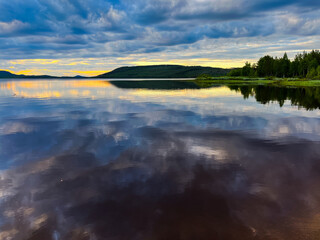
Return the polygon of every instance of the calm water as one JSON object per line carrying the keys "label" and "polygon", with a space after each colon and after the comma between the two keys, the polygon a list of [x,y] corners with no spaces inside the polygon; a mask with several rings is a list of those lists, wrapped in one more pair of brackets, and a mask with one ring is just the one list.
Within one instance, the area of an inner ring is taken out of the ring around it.
{"label": "calm water", "polygon": [[171,240],[188,239],[320,239],[320,92],[318,88],[282,88],[258,86],[215,86],[203,88],[191,82],[175,81],[134,81],[60,80],[26,81],[0,81],[0,240],[49,240],[152,239]]}

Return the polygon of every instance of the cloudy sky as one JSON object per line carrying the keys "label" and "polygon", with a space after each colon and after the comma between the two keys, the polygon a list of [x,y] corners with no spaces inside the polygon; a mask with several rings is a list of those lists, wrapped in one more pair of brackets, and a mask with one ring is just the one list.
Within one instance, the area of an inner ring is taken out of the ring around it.
{"label": "cloudy sky", "polygon": [[320,48],[320,0],[152,0],[8,0],[0,0],[0,69],[6,69],[16,73],[64,75],[95,75],[124,65],[169,64],[197,65],[223,67],[233,67],[242,66],[245,61],[255,62],[258,58],[266,54],[281,56],[285,50],[291,58],[300,51]]}

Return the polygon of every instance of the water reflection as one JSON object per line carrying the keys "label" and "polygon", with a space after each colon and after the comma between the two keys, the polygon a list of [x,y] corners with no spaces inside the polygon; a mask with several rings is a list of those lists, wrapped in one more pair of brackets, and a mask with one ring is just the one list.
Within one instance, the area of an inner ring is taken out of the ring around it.
{"label": "water reflection", "polygon": [[230,89],[238,91],[243,95],[245,99],[249,98],[250,96],[254,96],[257,101],[263,104],[267,104],[271,102],[278,102],[280,106],[283,106],[286,100],[290,100],[292,105],[295,105],[309,110],[320,109],[320,87],[302,87],[296,88],[282,87],[264,86],[258,85],[260,86],[252,86],[248,85],[246,86],[230,86]]}
{"label": "water reflection", "polygon": [[164,97],[177,96],[190,96],[198,98],[205,98],[217,96],[223,96],[225,97],[233,95],[232,91],[228,91],[228,89],[241,93],[245,99],[253,96],[259,103],[266,104],[273,102],[278,102],[281,107],[290,99],[292,105],[302,107],[308,110],[320,109],[320,87],[304,87],[294,88],[263,85],[241,85],[237,86],[236,84],[228,85],[228,88],[223,86],[213,86],[209,85],[204,87],[196,82],[190,81],[182,81],[166,80],[154,81],[156,80],[116,81],[86,80],[68,81],[53,80],[49,81],[11,81],[0,83],[1,95],[31,98],[66,98],[75,97],[73,98],[84,97],[95,98],[100,97],[104,98],[111,94],[117,94],[121,93],[120,89],[128,90],[124,95],[119,97],[125,98],[128,95],[144,95],[146,98],[155,95]]}
{"label": "water reflection", "polygon": [[196,82],[190,81],[184,81],[164,80],[157,81],[151,80],[145,80],[141,81],[137,80],[138,81],[110,81],[110,83],[118,88],[127,89],[139,89],[160,90],[167,90],[188,89],[199,89],[202,88],[195,83]]}
{"label": "water reflection", "polygon": [[87,80],[79,81],[75,81],[71,80],[67,81],[57,80],[45,81],[47,80],[39,81],[28,81],[23,80],[19,81],[11,81],[0,83],[1,95],[10,95],[18,97],[33,98],[51,98],[74,97],[94,97],[99,93],[95,91],[96,92],[91,93],[91,89],[107,88],[111,84],[107,81],[97,81],[93,80],[85,81]]}
{"label": "water reflection", "polygon": [[[281,109],[277,104],[262,105],[252,98],[244,100],[242,94],[226,87],[206,89],[180,89],[118,88],[108,82],[64,81],[35,81],[33,86],[16,81],[10,83],[17,92],[27,92],[60,91],[61,97],[21,97],[12,94],[12,88],[5,87],[0,90],[0,213],[0,239],[28,240],[59,239],[262,239],[319,239],[320,194],[318,187],[320,180],[320,122],[318,110],[308,111],[289,105],[285,101]],[[71,94],[71,91],[90,91],[91,95]]]}

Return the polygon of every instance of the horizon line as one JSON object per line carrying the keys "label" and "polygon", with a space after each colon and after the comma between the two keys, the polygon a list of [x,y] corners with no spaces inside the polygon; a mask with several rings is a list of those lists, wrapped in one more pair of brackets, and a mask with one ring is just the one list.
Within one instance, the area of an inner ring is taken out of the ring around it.
{"label": "horizon line", "polygon": [[[138,67],[159,66],[173,66],[194,67],[206,67],[220,69],[231,69],[240,68],[238,67],[218,67],[203,65],[191,65],[177,64],[171,63],[173,64],[157,64],[137,65],[125,65],[118,67],[115,68],[111,70],[93,70],[89,71],[75,70],[70,70],[75,72],[78,74],[72,75],[63,75],[59,76],[47,74],[32,74],[31,71],[36,69],[28,70],[28,69],[16,71],[8,69],[0,69],[0,71],[3,71],[8,72],[15,75],[26,76],[46,76],[59,78],[70,77],[76,77],[78,76],[86,78],[94,77],[111,72],[117,69],[127,67]],[[97,72],[101,72],[100,74],[87,76],[80,75],[81,71],[82,73]]]}

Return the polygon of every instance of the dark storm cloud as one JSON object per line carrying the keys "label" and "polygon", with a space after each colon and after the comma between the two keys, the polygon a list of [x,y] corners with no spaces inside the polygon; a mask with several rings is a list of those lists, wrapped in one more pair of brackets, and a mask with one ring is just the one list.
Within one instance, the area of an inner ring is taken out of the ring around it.
{"label": "dark storm cloud", "polygon": [[[28,0],[24,1],[18,0],[7,1],[0,0],[0,38],[2,48],[10,50],[8,55],[5,51],[0,55],[1,58],[11,58],[13,53],[21,58],[42,57],[52,55],[49,50],[54,50],[58,55],[64,53],[67,47],[74,50],[74,56],[88,56],[88,47],[93,57],[98,52],[102,55],[114,54],[112,50],[119,51],[117,47],[104,45],[110,43],[116,43],[120,41],[131,46],[123,50],[129,53],[140,52],[138,53],[149,52],[153,49],[164,51],[158,48],[163,46],[167,47],[184,44],[191,44],[205,38],[232,38],[266,36],[274,34],[301,35],[319,35],[319,18],[318,10],[320,6],[319,1],[279,1],[217,0],[213,1],[205,0],[190,0],[130,1],[126,0],[118,1],[111,1],[99,0],[95,1],[73,0],[64,1],[60,0]],[[35,48],[33,44],[34,39],[39,39],[37,46],[39,51],[29,51]],[[72,45],[81,45],[73,49]]]}

